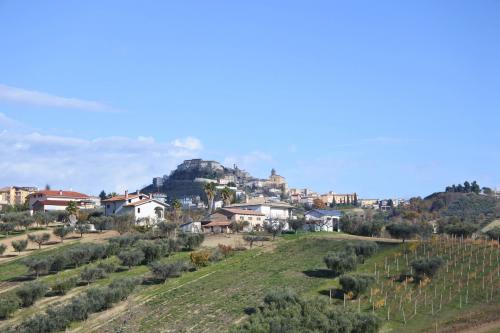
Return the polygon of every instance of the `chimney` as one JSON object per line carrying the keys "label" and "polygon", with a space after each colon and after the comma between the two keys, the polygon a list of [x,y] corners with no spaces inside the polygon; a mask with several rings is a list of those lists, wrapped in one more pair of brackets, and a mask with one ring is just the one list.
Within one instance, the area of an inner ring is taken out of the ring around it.
{"label": "chimney", "polygon": [[63,195],[63,191],[61,190],[59,190],[59,196],[62,196]]}
{"label": "chimney", "polygon": [[128,190],[125,190],[125,200],[128,200]]}

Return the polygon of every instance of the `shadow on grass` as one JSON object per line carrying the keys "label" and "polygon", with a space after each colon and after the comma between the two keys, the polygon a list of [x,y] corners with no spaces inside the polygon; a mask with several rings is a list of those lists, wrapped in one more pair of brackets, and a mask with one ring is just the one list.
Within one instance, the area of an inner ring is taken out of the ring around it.
{"label": "shadow on grass", "polygon": [[309,270],[303,271],[304,274],[309,277],[318,278],[334,278],[336,277],[330,270],[326,269],[312,269],[314,270]]}
{"label": "shadow on grass", "polygon": [[13,277],[7,280],[9,282],[23,282],[36,280],[36,276],[32,275],[23,275],[19,276]]}
{"label": "shadow on grass", "polygon": [[[343,300],[344,295],[342,289],[331,288],[331,297],[337,299]],[[330,297],[330,289],[326,289],[328,290],[323,290],[319,291],[319,294],[325,296]]]}

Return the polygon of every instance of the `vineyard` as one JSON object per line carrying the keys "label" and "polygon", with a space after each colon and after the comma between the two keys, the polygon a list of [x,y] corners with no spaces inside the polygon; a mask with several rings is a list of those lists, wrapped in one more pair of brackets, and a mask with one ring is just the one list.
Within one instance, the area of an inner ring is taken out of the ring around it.
{"label": "vineyard", "polygon": [[[363,271],[374,276],[374,282],[364,295],[357,297],[351,293],[343,293],[343,305],[361,311],[373,312],[385,321],[386,327],[407,331],[417,331],[424,326],[427,330],[432,322],[433,331],[439,331],[442,323],[448,318],[443,313],[452,313],[457,314],[476,305],[485,305],[498,306],[499,302],[500,273],[499,246],[498,241],[476,240],[452,237],[435,237],[427,241],[419,241],[403,244],[400,250],[383,257],[377,262],[364,265]],[[420,274],[413,269],[420,262],[428,263],[435,271],[428,274]]]}

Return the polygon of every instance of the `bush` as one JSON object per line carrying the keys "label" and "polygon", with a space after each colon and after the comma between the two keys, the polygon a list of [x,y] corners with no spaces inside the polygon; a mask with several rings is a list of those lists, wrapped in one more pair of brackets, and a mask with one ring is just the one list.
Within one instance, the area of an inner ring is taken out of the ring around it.
{"label": "bush", "polygon": [[136,246],[143,252],[144,256],[144,260],[146,263],[150,263],[159,259],[162,257],[165,251],[160,244],[150,240],[142,240],[138,242]]}
{"label": "bush", "polygon": [[176,277],[180,277],[184,271],[189,270],[189,265],[185,262],[180,261],[173,263],[164,263],[154,262],[150,265],[150,269],[153,276],[156,280],[161,281],[165,281],[169,278]]}
{"label": "bush", "polygon": [[50,271],[54,272],[58,272],[63,270],[68,264],[69,261],[66,255],[67,254],[61,253],[54,256],[52,262],[50,269]]}
{"label": "bush", "polygon": [[28,240],[15,240],[11,242],[11,244],[15,251],[19,252],[19,253],[25,250],[26,250],[28,244]]}
{"label": "bush", "polygon": [[448,234],[460,237],[468,237],[472,235],[475,231],[477,231],[478,227],[474,225],[463,223],[457,223],[453,224],[449,224],[445,226],[444,225],[443,231]]}
{"label": "bush", "polygon": [[90,257],[91,255],[90,250],[88,247],[84,246],[77,246],[79,247],[71,248],[67,253],[67,257],[69,260],[68,264],[75,265],[73,266],[78,267],[90,261]]}
{"label": "bush", "polygon": [[327,267],[331,270],[333,274],[337,276],[354,269],[357,264],[357,258],[354,252],[344,251],[340,252],[332,252],[328,254],[328,255],[324,257],[324,261]]}
{"label": "bush", "polygon": [[115,237],[109,239],[109,242],[113,244],[117,244],[119,248],[123,248],[132,247],[137,242],[142,239],[144,239],[144,236],[139,234],[135,234],[133,235],[123,235]]}
{"label": "bush", "polygon": [[16,289],[16,295],[20,298],[22,307],[28,307],[34,304],[36,301],[44,296],[48,288],[43,284],[39,282],[35,281],[36,282],[29,282],[25,283]]}
{"label": "bush", "polygon": [[3,255],[7,248],[8,247],[4,244],[0,244],[0,256]]}
{"label": "bush", "polygon": [[232,247],[230,245],[218,244],[218,249],[221,254],[226,258],[231,255],[234,251]]}
{"label": "bush", "polygon": [[332,306],[327,301],[320,299],[305,300],[298,296],[295,292],[284,289],[270,292],[266,295],[263,306],[257,309],[255,313],[251,315],[248,321],[230,329],[230,333],[280,332],[328,332],[373,333],[378,332],[381,325],[380,320],[373,314],[364,314],[354,312],[348,309]]}
{"label": "bush", "polygon": [[426,276],[429,277],[433,277],[437,272],[440,267],[444,264],[444,260],[440,257],[434,257],[427,259],[428,258],[416,260],[410,263],[413,268],[415,273],[414,274],[416,280],[419,280]]}
{"label": "bush", "polygon": [[23,260],[23,262],[28,268],[30,273],[36,274],[36,278],[43,274],[47,274],[49,271],[52,265],[52,260],[48,257],[34,257]]}
{"label": "bush", "polygon": [[190,259],[193,265],[197,267],[202,267],[207,266],[211,256],[211,252],[205,250],[201,250],[201,251],[192,252],[190,255]]}
{"label": "bush", "polygon": [[[500,227],[496,227],[492,229],[491,229],[486,232],[486,234],[490,239],[498,241],[500,237]],[[0,254],[2,253],[0,249]]]}
{"label": "bush", "polygon": [[405,242],[405,240],[410,238],[418,232],[418,226],[413,224],[405,223],[394,223],[387,226],[386,229],[390,234],[393,238],[394,237],[401,239]]}
{"label": "bush", "polygon": [[21,304],[21,300],[15,295],[11,294],[7,295],[2,295],[2,297],[0,297],[0,319],[5,319],[7,318],[19,308]]}
{"label": "bush", "polygon": [[364,260],[369,257],[373,255],[377,252],[378,248],[378,247],[377,243],[369,241],[357,241],[359,242],[354,242],[348,243],[346,247],[346,251],[353,251],[361,262],[364,263]]}
{"label": "bush", "polygon": [[204,239],[204,234],[190,233],[181,233],[178,238],[179,238],[182,245],[185,250],[193,250],[197,248],[203,243]]}
{"label": "bush", "polygon": [[98,262],[97,268],[99,268],[103,270],[107,273],[112,273],[116,271],[116,264],[111,262],[100,262],[99,264]]}
{"label": "bush", "polygon": [[80,279],[88,284],[89,284],[99,279],[104,279],[107,275],[104,269],[96,267],[85,267],[83,271],[80,274]]}
{"label": "bush", "polygon": [[59,280],[56,281],[54,285],[52,285],[51,290],[54,294],[59,295],[65,295],[68,291],[72,289],[76,286],[78,279],[75,277],[70,277],[70,278]]}
{"label": "bush", "polygon": [[371,275],[359,274],[361,275],[343,275],[339,278],[339,282],[341,286],[343,291],[345,294],[352,293],[353,296],[356,297],[362,293],[364,293],[367,289],[376,279]]}
{"label": "bush", "polygon": [[132,250],[127,250],[123,251],[118,254],[118,257],[121,261],[122,265],[129,267],[129,269],[133,266],[139,265],[144,259],[144,253],[139,249],[130,249]]}

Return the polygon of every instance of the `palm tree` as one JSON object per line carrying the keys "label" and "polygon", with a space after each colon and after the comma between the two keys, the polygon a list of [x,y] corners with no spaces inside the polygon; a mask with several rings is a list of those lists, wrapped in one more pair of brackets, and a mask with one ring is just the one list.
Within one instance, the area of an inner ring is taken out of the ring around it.
{"label": "palm tree", "polygon": [[234,192],[228,187],[227,186],[221,191],[221,195],[224,203],[224,206],[226,206],[230,205],[233,198],[233,196]]}
{"label": "palm tree", "polygon": [[179,200],[175,199],[173,202],[171,207],[172,207],[174,213],[174,217],[175,221],[173,222],[177,223],[179,214],[180,209],[181,211],[182,205]]}
{"label": "palm tree", "polygon": [[204,190],[207,197],[208,205],[208,212],[211,213],[212,213],[214,202],[215,197],[216,193],[216,188],[215,183],[209,182],[204,185]]}
{"label": "palm tree", "polygon": [[69,215],[73,215],[76,216],[78,209],[77,202],[75,201],[70,201],[67,206],[66,209],[66,210]]}

